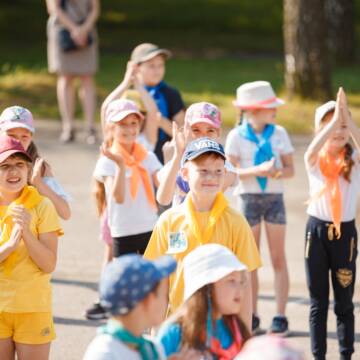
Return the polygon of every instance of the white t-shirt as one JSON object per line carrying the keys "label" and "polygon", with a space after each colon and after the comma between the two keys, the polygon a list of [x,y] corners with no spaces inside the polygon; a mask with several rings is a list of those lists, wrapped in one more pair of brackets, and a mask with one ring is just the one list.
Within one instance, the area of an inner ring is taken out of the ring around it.
{"label": "white t-shirt", "polygon": [[[135,350],[130,348],[120,341],[116,339],[110,335],[106,334],[97,335],[89,345],[85,353],[83,360],[142,360],[140,354]],[[160,360],[166,360],[163,350],[161,346],[154,342],[159,354]]]}
{"label": "white t-shirt", "polygon": [[[230,131],[227,137],[225,147],[225,151],[227,155],[231,155],[240,158],[240,168],[246,168],[254,166],[254,158],[257,147],[255,143],[241,136],[237,127]],[[276,125],[275,130],[270,139],[275,160],[275,167],[281,170],[282,166],[281,156],[293,153],[294,149],[292,145],[289,137],[286,131],[282,126]],[[240,179],[237,191],[239,194],[248,193],[263,193],[258,182],[257,183],[256,176],[245,179]],[[265,193],[283,193],[283,183],[282,179],[278,179],[268,178],[267,185]]]}
{"label": "white t-shirt", "polygon": [[[324,221],[332,221],[330,202],[330,196],[326,193],[319,197],[315,196],[323,189],[325,182],[324,177],[320,170],[318,162],[312,167],[309,166],[305,160],[305,165],[308,177],[310,202],[307,209],[307,213]],[[343,176],[339,176],[339,181],[342,198],[342,221],[350,221],[354,219],[356,215],[357,200],[360,189],[360,166],[358,153],[354,152],[353,157],[355,164],[353,165],[350,178],[351,182],[346,181]]]}
{"label": "white t-shirt", "polygon": [[136,141],[140,144],[144,146],[148,151],[154,151],[155,147],[155,145],[153,145],[149,142],[144,133],[140,133],[138,136]]}
{"label": "white t-shirt", "polygon": [[[150,232],[153,228],[158,218],[157,211],[149,203],[147,199],[145,189],[141,180],[136,198],[133,200],[130,194],[130,185],[131,169],[126,169],[126,182],[125,201],[121,204],[117,203],[111,194],[111,190],[105,182],[105,189],[108,207],[109,225],[112,237],[120,237]],[[104,182],[106,177],[115,177],[118,166],[111,160],[102,155],[97,162],[93,176],[99,181]],[[154,153],[148,151],[148,155],[142,163],[142,165],[148,172],[153,186],[152,175],[162,167],[162,166]]]}

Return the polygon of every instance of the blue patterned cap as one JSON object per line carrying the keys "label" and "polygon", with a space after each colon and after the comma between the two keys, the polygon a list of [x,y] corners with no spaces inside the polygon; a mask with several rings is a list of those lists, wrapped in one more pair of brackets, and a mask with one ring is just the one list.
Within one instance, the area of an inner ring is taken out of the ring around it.
{"label": "blue patterned cap", "polygon": [[207,137],[203,137],[190,142],[187,146],[183,155],[181,162],[181,167],[183,167],[187,161],[193,160],[201,155],[205,153],[210,153],[210,152],[219,154],[225,161],[226,158],[225,153],[222,145],[216,141]]}
{"label": "blue patterned cap", "polygon": [[129,312],[142,300],[148,295],[161,280],[169,276],[176,268],[176,261],[170,256],[164,256],[154,261],[150,261],[136,254],[122,256],[114,259],[107,265],[103,273],[100,284],[100,293],[101,305],[109,312],[114,315],[123,315]]}

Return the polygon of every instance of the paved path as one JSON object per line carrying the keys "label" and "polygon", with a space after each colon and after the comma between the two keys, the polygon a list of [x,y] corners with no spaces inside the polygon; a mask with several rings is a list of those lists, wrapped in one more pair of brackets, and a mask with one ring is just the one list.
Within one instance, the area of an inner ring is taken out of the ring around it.
{"label": "paved path", "polygon": [[[58,267],[53,277],[54,295],[54,313],[56,325],[57,339],[52,345],[51,360],[72,360],[81,359],[87,345],[94,335],[99,324],[85,320],[84,311],[97,297],[97,283],[102,262],[103,250],[102,244],[98,239],[98,223],[95,212],[95,208],[91,198],[91,174],[98,155],[97,147],[90,147],[80,141],[74,144],[64,146],[57,142],[59,124],[54,122],[38,122],[37,143],[41,151],[54,167],[56,175],[73,198],[72,208],[73,214],[72,219],[64,224],[66,235],[60,240]],[[303,260],[303,235],[306,218],[304,202],[307,198],[307,183],[302,158],[305,146],[310,139],[303,137],[294,137],[293,141],[296,148],[295,160],[296,166],[296,177],[286,183],[286,198],[288,217],[287,248],[291,281],[291,288],[288,309],[288,315],[293,336],[289,339],[304,350],[310,360],[308,322],[308,295],[306,287]],[[259,272],[261,283],[259,309],[262,319],[262,323],[265,328],[269,325],[275,310],[275,304],[272,289],[272,273],[265,241],[261,245],[265,265]],[[329,313],[328,340],[328,360],[338,359],[335,320],[331,309]],[[358,285],[355,292],[356,310],[356,317],[360,318],[360,286]],[[356,340],[357,358],[360,358],[360,324],[358,320],[356,328],[357,334]]]}

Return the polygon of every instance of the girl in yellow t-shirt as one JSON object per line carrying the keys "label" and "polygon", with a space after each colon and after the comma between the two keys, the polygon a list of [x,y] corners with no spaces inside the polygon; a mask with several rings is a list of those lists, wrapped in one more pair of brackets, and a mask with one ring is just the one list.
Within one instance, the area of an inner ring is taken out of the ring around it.
{"label": "girl in yellow t-shirt", "polygon": [[52,315],[50,273],[54,271],[56,265],[58,236],[63,234],[56,211],[50,200],[44,197],[33,187],[27,185],[31,163],[31,159],[22,146],[20,142],[8,136],[0,136],[0,284],[0,359],[15,359],[15,355],[24,360],[44,360],[49,359],[50,343],[55,337]]}

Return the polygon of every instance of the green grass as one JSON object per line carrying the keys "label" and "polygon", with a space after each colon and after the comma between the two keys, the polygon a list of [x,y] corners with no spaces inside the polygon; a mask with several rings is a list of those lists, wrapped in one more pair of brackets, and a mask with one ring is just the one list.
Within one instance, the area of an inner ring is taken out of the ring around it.
{"label": "green grass", "polygon": [[[232,105],[236,87],[244,82],[262,79],[270,81],[279,95],[284,97],[282,50],[282,0],[156,0],[151,2],[146,0],[106,0],[102,2],[102,14],[98,24],[101,43],[101,64],[97,79],[99,103],[121,81],[130,50],[140,42],[151,41],[173,50],[175,57],[168,62],[166,80],[181,91],[187,104],[202,100],[212,101],[221,107],[224,122],[231,127],[236,121],[236,112]],[[14,104],[21,104],[30,108],[38,118],[59,118],[56,99],[56,78],[46,72],[46,24],[47,16],[44,3],[37,0],[13,0],[0,5],[0,108]],[[312,130],[312,121],[314,109],[318,103],[294,99],[279,109],[278,120],[292,132],[306,133]],[[343,85],[348,92],[351,105],[356,118],[360,119],[360,68],[355,66],[335,67],[333,74],[334,93],[339,85]],[[360,17],[357,17],[357,32],[360,33]]]}
{"label": "green grass", "polygon": [[[240,59],[222,58],[214,60],[202,58],[194,59],[175,59],[168,62],[166,80],[181,90],[187,105],[193,102],[207,100],[220,106],[225,124],[231,126],[235,123],[237,114],[232,104],[236,88],[241,83],[258,79],[264,79],[271,82],[279,95],[285,97],[283,89],[283,72],[281,59],[239,58]],[[18,66],[8,69],[0,75],[0,108],[14,104],[21,104],[30,108],[37,117],[58,118],[55,89],[56,78],[48,74],[45,67],[22,67]],[[294,99],[279,109],[278,119],[280,123],[286,126],[291,132],[304,133],[312,131],[312,122],[314,109],[318,104],[314,102]],[[101,70],[97,76],[98,96],[100,101],[121,81],[128,57],[104,55],[101,60]],[[342,84],[348,92],[350,102],[355,117],[360,119],[360,86],[357,80],[360,76],[360,68],[354,67],[339,68],[334,71],[334,89]]]}

